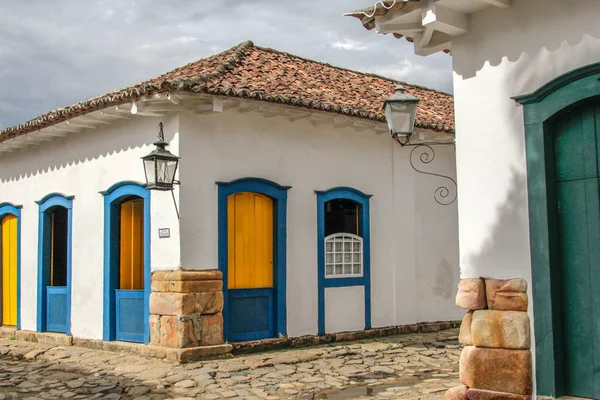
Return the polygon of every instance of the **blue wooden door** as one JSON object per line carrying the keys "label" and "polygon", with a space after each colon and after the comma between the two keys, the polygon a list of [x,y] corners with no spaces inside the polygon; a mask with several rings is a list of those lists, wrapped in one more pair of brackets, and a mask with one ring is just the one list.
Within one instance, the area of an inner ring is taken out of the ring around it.
{"label": "blue wooden door", "polygon": [[228,284],[227,340],[235,342],[275,337],[276,326],[275,313],[275,291],[273,271],[274,240],[273,209],[273,200],[264,195],[251,192],[241,192],[228,197]]}
{"label": "blue wooden door", "polygon": [[68,294],[68,276],[67,271],[68,265],[68,242],[69,238],[68,225],[68,210],[63,207],[56,207],[45,219],[46,228],[45,231],[48,236],[43,244],[47,247],[49,274],[49,284],[46,288],[46,328],[48,331],[65,333],[69,332]]}
{"label": "blue wooden door", "polygon": [[119,289],[114,290],[116,315],[115,331],[117,340],[140,342],[144,342],[144,330],[146,322],[144,316],[144,199],[136,198],[131,200],[123,202],[120,207],[119,264]]}
{"label": "blue wooden door", "polygon": [[598,156],[600,145],[600,102],[582,107],[569,112],[554,124],[554,175],[557,205],[558,245],[562,314],[564,377],[565,394],[573,396],[600,399],[600,314],[600,160]]}

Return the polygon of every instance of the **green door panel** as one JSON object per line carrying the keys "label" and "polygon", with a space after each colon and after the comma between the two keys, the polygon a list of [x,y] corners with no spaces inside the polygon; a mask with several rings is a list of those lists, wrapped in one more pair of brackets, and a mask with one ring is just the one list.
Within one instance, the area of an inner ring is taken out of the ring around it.
{"label": "green door panel", "polygon": [[560,276],[560,291],[562,310],[564,390],[566,394],[574,396],[600,399],[600,186],[598,162],[598,137],[599,132],[597,121],[600,117],[594,104],[569,112],[554,124],[555,185],[558,231],[558,257]]}

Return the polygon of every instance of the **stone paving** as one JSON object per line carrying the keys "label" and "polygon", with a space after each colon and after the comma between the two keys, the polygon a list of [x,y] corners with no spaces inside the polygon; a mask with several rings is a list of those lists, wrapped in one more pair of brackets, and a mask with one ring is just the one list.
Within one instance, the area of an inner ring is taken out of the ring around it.
{"label": "stone paving", "polygon": [[75,347],[52,346],[0,338],[0,399],[124,399],[147,400],[176,398],[181,399],[368,399],[443,399],[445,390],[458,384],[458,362],[461,350],[457,340],[458,330],[448,330],[443,332],[414,334],[354,342],[337,343],[325,346],[264,353],[180,365],[119,353],[106,352]]}

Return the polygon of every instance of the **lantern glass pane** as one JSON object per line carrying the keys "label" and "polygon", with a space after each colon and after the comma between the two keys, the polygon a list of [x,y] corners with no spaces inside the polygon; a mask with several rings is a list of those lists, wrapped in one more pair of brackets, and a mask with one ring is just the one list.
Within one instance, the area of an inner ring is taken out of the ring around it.
{"label": "lantern glass pane", "polygon": [[172,185],[174,181],[176,168],[177,168],[177,161],[173,160],[157,159],[157,180],[158,184],[163,185]]}
{"label": "lantern glass pane", "polygon": [[154,157],[149,159],[144,159],[144,166],[147,184],[151,186],[156,184],[155,161]]}
{"label": "lantern glass pane", "polygon": [[404,103],[395,103],[391,102],[386,104],[385,111],[385,115],[391,132],[395,134],[408,133],[412,133],[414,124],[414,118],[413,113],[416,112],[416,104]]}

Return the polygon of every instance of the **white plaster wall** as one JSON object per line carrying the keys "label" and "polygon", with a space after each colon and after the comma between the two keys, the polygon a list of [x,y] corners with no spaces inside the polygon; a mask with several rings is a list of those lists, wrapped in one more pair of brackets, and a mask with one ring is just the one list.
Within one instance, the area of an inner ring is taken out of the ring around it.
{"label": "white plaster wall", "polygon": [[[102,338],[103,298],[103,241],[104,199],[99,192],[122,180],[145,181],[142,162],[140,157],[150,152],[158,130],[158,119],[144,117],[135,118],[82,134],[72,134],[67,137],[11,153],[4,153],[0,158],[0,202],[8,202],[23,206],[21,217],[21,317],[22,329],[36,330],[36,314],[38,250],[38,205],[34,202],[53,192],[74,195],[72,233],[72,303],[71,326],[73,336],[98,339]],[[170,269],[179,267],[179,237],[178,222],[170,193],[153,193],[151,199],[152,242],[151,261],[152,269]],[[164,118],[167,140],[173,144],[174,152],[178,153],[178,116]],[[158,227],[171,227],[171,239],[158,239]]]}
{"label": "white plaster wall", "polygon": [[[372,326],[377,327],[425,321],[459,319],[463,313],[453,305],[458,273],[456,206],[442,207],[436,204],[432,196],[439,180],[416,174],[408,162],[409,148],[401,148],[385,134],[377,135],[371,130],[359,132],[352,127],[335,128],[332,121],[314,126],[304,119],[293,123],[281,117],[266,118],[258,113],[241,113],[234,111],[200,115],[186,114],[181,116],[181,207],[182,267],[188,269],[210,269],[218,267],[217,218],[218,181],[230,181],[244,177],[261,177],[292,188],[288,192],[287,227],[287,305],[288,335],[317,334],[317,250],[316,191],[338,186],[349,186],[370,194],[371,231]],[[454,154],[451,148],[438,154],[439,165],[435,161],[429,168],[454,175]],[[335,302],[355,304],[349,290],[335,293]],[[436,224],[437,228],[424,229],[417,238],[419,222]],[[334,325],[325,329],[342,329]],[[422,196],[416,193],[421,190],[426,193]]]}
{"label": "white plaster wall", "polygon": [[[525,278],[531,291],[531,276],[526,164],[522,107],[516,104],[511,97],[532,92],[559,75],[600,60],[600,2],[593,0],[512,0],[510,8],[500,9],[493,7],[470,16],[470,33],[453,40],[453,56],[455,107],[457,138],[457,170],[460,197],[459,208],[459,230],[461,277]],[[529,310],[533,327],[533,299],[531,295]],[[532,353],[535,357],[535,343],[532,343]]]}
{"label": "white plaster wall", "polygon": [[463,278],[485,276],[498,278],[523,277],[530,281],[530,259],[523,117],[522,108],[511,100],[512,96],[530,93],[559,75],[574,69],[600,60],[600,2],[592,0],[512,0],[510,8],[502,9],[493,7],[470,16],[470,33],[453,40],[454,85],[457,138],[457,166],[460,196],[459,209],[461,274]]}

